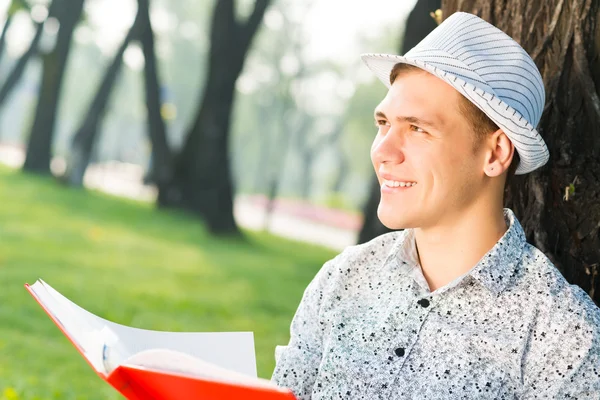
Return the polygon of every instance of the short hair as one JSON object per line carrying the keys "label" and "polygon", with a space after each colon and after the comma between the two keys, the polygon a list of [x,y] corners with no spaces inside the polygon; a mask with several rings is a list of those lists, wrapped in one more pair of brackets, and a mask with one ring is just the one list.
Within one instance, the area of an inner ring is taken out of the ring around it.
{"label": "short hair", "polygon": [[[474,144],[475,150],[485,137],[489,134],[496,131],[500,128],[480,109],[460,93],[459,109],[462,115],[467,119],[475,133]],[[401,63],[397,63],[393,68],[390,74],[390,84],[393,84],[400,74],[408,72],[428,72],[418,67],[410,64]],[[507,185],[514,175],[520,161],[520,158],[515,148],[512,160],[507,172],[505,188]]]}

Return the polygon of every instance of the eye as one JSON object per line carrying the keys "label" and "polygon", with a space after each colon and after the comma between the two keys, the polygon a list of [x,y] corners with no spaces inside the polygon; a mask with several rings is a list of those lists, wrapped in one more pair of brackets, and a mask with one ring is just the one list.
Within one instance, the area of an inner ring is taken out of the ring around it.
{"label": "eye", "polygon": [[380,120],[375,120],[375,126],[379,128],[379,127],[384,126],[389,126],[389,124],[387,120],[386,120],[378,119]]}
{"label": "eye", "polygon": [[410,125],[410,130],[421,133],[427,133],[426,131],[419,127],[415,125]]}

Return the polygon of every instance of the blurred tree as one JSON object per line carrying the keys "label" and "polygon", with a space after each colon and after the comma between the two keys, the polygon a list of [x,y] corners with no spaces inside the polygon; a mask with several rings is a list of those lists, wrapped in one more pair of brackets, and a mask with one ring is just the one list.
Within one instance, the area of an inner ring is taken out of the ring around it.
{"label": "blurred tree", "polygon": [[[37,52],[39,43],[41,39],[45,22],[38,22],[36,25],[35,34],[27,50],[21,56],[12,68],[3,84],[0,88],[0,107],[1,107],[23,75],[27,63],[33,55]],[[10,5],[8,10],[7,17],[0,39],[0,60],[6,44],[6,34],[11,23],[14,14],[20,11],[25,11],[30,12],[30,6],[23,0],[13,0]],[[48,17],[52,17],[54,10],[50,8]]]}
{"label": "blurred tree", "polygon": [[[344,154],[351,155],[352,159],[348,180],[355,183],[344,187],[344,192],[351,193],[353,199],[352,203],[356,209],[362,209],[372,192],[370,184],[373,179],[373,168],[370,158],[369,150],[377,130],[371,117],[374,108],[385,95],[387,89],[376,78],[367,83],[358,84],[354,94],[349,101],[344,114],[344,133],[341,139],[341,144],[344,148]],[[379,44],[364,45],[363,48],[378,48]],[[397,46],[397,42],[386,47],[393,50]],[[393,33],[397,34],[397,26]]]}
{"label": "blurred tree", "polygon": [[[257,181],[267,187],[267,202],[265,215],[264,228],[267,229],[284,180],[289,177],[286,164],[293,151],[291,144],[302,145],[306,136],[314,122],[314,118],[299,106],[294,96],[293,83],[301,81],[306,77],[307,67],[302,56],[304,41],[300,24],[294,22],[289,16],[285,9],[289,4],[280,1],[273,11],[281,15],[281,22],[276,35],[271,36],[276,42],[270,44],[262,56],[266,62],[274,67],[275,76],[270,85],[263,86],[261,95],[268,98],[261,110],[264,121],[271,121],[266,123],[266,132],[258,139],[262,142]],[[294,73],[286,72],[285,62],[293,59],[295,64]],[[302,13],[305,13],[312,6],[312,2],[304,2]]]}
{"label": "blurred tree", "polygon": [[523,46],[533,58],[542,74],[546,89],[546,106],[538,127],[548,146],[551,157],[549,163],[539,170],[512,180],[507,191],[507,206],[515,211],[526,233],[528,241],[544,252],[555,264],[569,281],[582,287],[600,305],[600,100],[598,90],[600,83],[600,22],[599,18],[600,2],[589,0],[551,0],[523,2],[519,0],[465,0],[443,0],[443,16],[447,17],[457,10],[475,13],[505,31]]}
{"label": "blurred tree", "polygon": [[[258,117],[254,125],[245,123],[241,142],[236,147],[245,150],[237,152],[244,154],[252,142],[259,143],[255,151],[258,156],[254,162],[257,166],[254,178],[254,192],[267,194],[267,201],[264,226],[268,226],[271,212],[275,207],[275,200],[282,192],[308,200],[314,192],[316,176],[313,166],[323,153],[329,151],[334,164],[339,167],[330,181],[335,190],[339,190],[347,175],[345,150],[341,145],[343,117],[314,106],[314,91],[304,89],[323,78],[334,80],[339,86],[329,92],[335,96],[339,88],[349,81],[341,66],[333,62],[323,61],[308,64],[305,58],[307,38],[302,16],[308,15],[315,3],[311,1],[302,2],[278,1],[269,11],[266,17],[266,30],[259,35],[257,46],[245,74],[253,80],[265,79],[251,91],[255,113]],[[237,167],[238,180],[244,182],[244,167]],[[247,169],[249,157],[240,163]]]}
{"label": "blurred tree", "polygon": [[[441,7],[441,0],[418,0],[408,17],[405,28],[403,40],[399,54],[403,54],[419,43],[423,38],[437,26],[437,24],[430,14]],[[375,175],[371,182],[370,195],[363,209],[364,221],[358,239],[358,243],[364,243],[384,233],[391,231],[381,223],[377,215],[377,211],[380,199],[380,186]]]}
{"label": "blurred tree", "polygon": [[302,199],[310,199],[310,193],[313,188],[313,167],[316,160],[323,152],[332,149],[335,155],[338,166],[337,174],[333,181],[333,192],[337,191],[343,183],[347,171],[343,170],[344,165],[346,164],[344,150],[341,146],[341,142],[343,121],[341,117],[335,117],[335,121],[331,127],[327,132],[322,132],[317,136],[311,134],[311,129],[314,133],[314,126],[306,124],[304,125],[298,135],[298,145],[296,150],[299,151],[301,160],[299,194]]}
{"label": "blurred tree", "polygon": [[10,28],[13,16],[12,14],[8,13],[6,19],[4,26],[0,35],[0,60],[1,60],[4,54],[4,50],[6,45],[6,36],[9,29]]}
{"label": "blurred tree", "polygon": [[331,136],[329,133],[320,135],[317,139],[310,140],[315,135],[310,135],[315,129],[315,118],[309,115],[305,115],[297,126],[295,134],[296,144],[294,151],[298,152],[300,160],[300,167],[298,170],[299,177],[298,194],[301,199],[309,200],[313,183],[313,174],[312,167],[321,150],[325,147]]}
{"label": "blurred tree", "polygon": [[[96,142],[101,123],[105,115],[107,105],[115,83],[123,65],[123,54],[132,41],[139,36],[142,28],[147,22],[149,25],[148,8],[139,7],[135,20],[106,70],[94,97],[80,125],[72,139],[71,148],[67,158],[67,166],[65,174],[60,178],[70,185],[75,186],[82,186],[85,172],[91,158],[95,141]],[[148,0],[140,0],[140,3],[145,2],[147,6]]]}
{"label": "blurred tree", "polygon": [[172,178],[173,170],[173,164],[172,155],[168,144],[165,123],[162,116],[161,107],[160,89],[155,51],[154,36],[150,18],[149,4],[149,0],[138,0],[139,14],[142,18],[140,37],[145,60],[144,76],[145,88],[145,94],[147,113],[147,123],[149,135],[152,145],[152,164],[149,176],[149,179],[155,183],[160,187],[164,187],[169,183]]}
{"label": "blurred tree", "polygon": [[[277,128],[272,139],[267,136],[263,140],[265,143],[265,148],[273,147],[271,156],[268,154],[262,162],[267,167],[264,175],[268,189],[264,228],[267,229],[269,225],[269,221],[275,208],[275,202],[280,193],[282,184],[288,175],[286,168],[286,162],[294,150],[298,150],[297,145],[293,150],[290,145],[294,140],[301,145],[303,144],[307,135],[314,123],[314,118],[310,115],[304,112],[300,111],[293,117],[294,99],[290,92],[290,82],[287,78],[287,85],[282,82],[283,98],[276,102],[278,106],[277,124],[272,124]],[[310,176],[301,175],[300,184],[300,194],[302,198],[307,198],[311,183]],[[312,159],[309,159],[310,165],[312,165]]]}
{"label": "blurred tree", "polygon": [[[264,128],[257,139],[250,128],[247,132],[244,132],[244,136],[262,142],[257,151],[259,155],[256,165],[256,172],[254,178],[254,191],[257,193],[266,193],[269,185],[268,193],[278,193],[275,187],[278,183],[273,179],[274,175],[270,169],[272,166],[271,148],[273,144],[273,138],[277,133],[271,128],[274,124],[267,123],[273,116],[272,107],[273,109],[275,99],[268,99],[264,101],[257,101],[258,107],[257,113],[259,122]],[[245,148],[251,144],[248,138]],[[278,92],[270,89],[270,93],[274,94]],[[260,95],[255,95],[256,99]]]}
{"label": "blurred tree", "polygon": [[26,157],[23,170],[44,174],[50,174],[50,164],[51,150],[55,126],[56,113],[58,107],[64,74],[71,46],[71,41],[74,29],[81,18],[84,0],[53,0],[51,7],[54,11],[60,26],[58,32],[55,46],[49,53],[43,54],[43,68],[41,84],[34,120],[29,136]]}
{"label": "blurred tree", "polygon": [[330,192],[336,194],[342,192],[344,184],[350,172],[351,163],[349,157],[346,153],[341,139],[344,132],[341,118],[332,137],[331,143],[332,142],[338,147],[334,154],[336,159],[337,167],[337,171],[332,180],[332,184]]}
{"label": "blurred tree", "polygon": [[240,233],[233,217],[233,190],[228,151],[230,118],[235,92],[235,83],[242,70],[246,56],[253,38],[261,22],[270,0],[256,0],[253,10],[245,22],[237,21],[235,14],[236,1],[232,0],[217,0],[215,4],[211,26],[208,74],[197,114],[187,136],[182,150],[175,159],[172,179],[166,184],[159,182],[159,206],[185,209],[203,218],[212,232],[234,234]]}
{"label": "blurred tree", "polygon": [[12,0],[7,10],[6,20],[0,35],[0,60],[5,52],[4,51],[6,43],[6,39],[7,33],[11,25],[13,17],[16,13],[16,12],[24,9],[29,11],[29,5],[23,0]]}
{"label": "blurred tree", "polygon": [[[178,21],[177,29],[167,32],[155,31],[155,39],[158,44],[164,40],[161,46],[168,49],[168,54],[158,52],[157,56],[159,61],[161,89],[161,101],[172,106],[175,111],[175,116],[165,115],[169,142],[173,154],[182,147],[190,123],[196,115],[198,102],[206,83],[204,79],[207,70],[209,46],[210,20],[215,0],[152,0],[152,7],[161,7],[171,13],[171,19],[176,17]],[[149,176],[155,173],[149,170]]]}

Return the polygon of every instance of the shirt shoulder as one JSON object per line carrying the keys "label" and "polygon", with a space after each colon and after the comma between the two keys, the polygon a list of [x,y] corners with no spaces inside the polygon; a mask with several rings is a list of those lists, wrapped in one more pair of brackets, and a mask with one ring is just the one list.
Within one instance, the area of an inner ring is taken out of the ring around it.
{"label": "shirt shoulder", "polygon": [[403,243],[406,231],[395,231],[377,237],[366,243],[350,246],[345,249],[332,260],[325,264],[319,273],[323,289],[323,303],[332,306],[342,303],[349,305],[363,296],[365,288],[369,288],[369,283],[380,289],[390,279],[386,279],[397,264],[397,250]]}
{"label": "shirt shoulder", "polygon": [[[597,368],[600,362],[600,310],[586,292],[578,286],[569,283],[551,261],[538,249],[526,243],[523,251],[522,264],[522,278],[513,293],[521,302],[525,301],[524,311],[530,315],[528,345],[523,360],[525,387],[532,393],[531,398],[590,398],[582,396],[584,389],[592,387],[600,391],[600,372]],[[538,393],[541,387],[546,388],[543,394]]]}
{"label": "shirt shoulder", "polygon": [[521,261],[521,268],[523,272],[523,280],[530,299],[536,306],[567,318],[575,311],[575,316],[579,313],[585,313],[598,322],[600,317],[600,310],[586,292],[578,286],[569,283],[562,274],[544,253],[531,244],[525,244]]}
{"label": "shirt shoulder", "polygon": [[309,291],[323,291],[328,292],[345,283],[350,280],[358,280],[366,278],[366,272],[372,270],[379,273],[381,264],[386,262],[396,252],[396,244],[400,243],[405,234],[404,231],[397,231],[381,235],[365,243],[346,247],[343,251],[325,263],[317,273],[309,285],[305,293],[305,297]]}

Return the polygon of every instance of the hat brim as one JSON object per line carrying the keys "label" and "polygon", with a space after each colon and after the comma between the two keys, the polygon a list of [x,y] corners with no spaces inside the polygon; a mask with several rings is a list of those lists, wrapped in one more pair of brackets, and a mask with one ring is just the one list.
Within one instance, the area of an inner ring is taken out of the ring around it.
{"label": "hat brim", "polygon": [[403,56],[383,54],[364,54],[360,57],[367,66],[387,87],[391,87],[390,76],[393,67],[399,63],[409,64],[424,70],[445,81],[485,113],[509,137],[520,157],[520,162],[514,174],[526,174],[546,164],[549,158],[549,154],[546,144],[537,130],[517,111],[494,94],[480,89],[458,77],[424,61]]}

